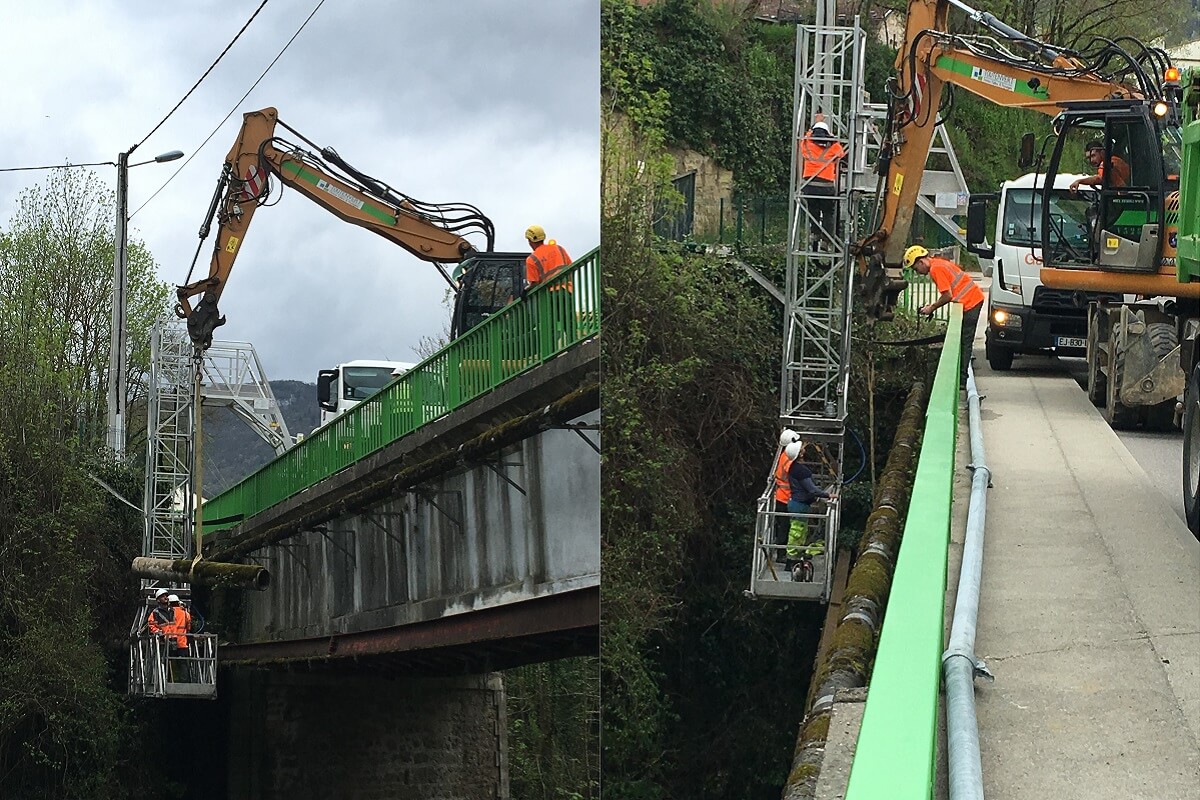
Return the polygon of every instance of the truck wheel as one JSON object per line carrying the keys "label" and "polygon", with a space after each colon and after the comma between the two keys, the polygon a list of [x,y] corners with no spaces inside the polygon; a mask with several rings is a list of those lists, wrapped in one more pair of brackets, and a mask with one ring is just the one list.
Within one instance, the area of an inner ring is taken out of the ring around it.
{"label": "truck wheel", "polygon": [[1010,370],[1014,359],[1014,352],[1010,349],[1004,348],[997,345],[990,345],[985,348],[986,352],[986,357],[990,367],[996,371],[1001,372]]}
{"label": "truck wheel", "polygon": [[1192,369],[1186,386],[1183,416],[1183,492],[1186,518],[1188,526],[1192,533],[1200,539],[1200,477],[1200,364]]}
{"label": "truck wheel", "polygon": [[[1157,322],[1148,324],[1146,332],[1155,357],[1160,360],[1168,356],[1178,345],[1178,332],[1172,323]],[[1159,431],[1175,431],[1175,400],[1168,400],[1145,409],[1145,425],[1147,429]]]}
{"label": "truck wheel", "polygon": [[1101,407],[1105,405],[1106,401],[1107,388],[1106,377],[1100,368],[1100,361],[1101,353],[1098,344],[1100,337],[1100,313],[1095,313],[1089,318],[1086,356],[1088,369],[1087,380],[1087,396],[1094,406]]}
{"label": "truck wheel", "polygon": [[1125,355],[1124,346],[1119,344],[1118,327],[1114,325],[1109,334],[1109,369],[1106,384],[1104,417],[1113,429],[1122,430],[1134,427],[1139,416],[1138,409],[1131,409],[1120,402],[1118,398],[1119,389],[1123,378],[1124,361]]}

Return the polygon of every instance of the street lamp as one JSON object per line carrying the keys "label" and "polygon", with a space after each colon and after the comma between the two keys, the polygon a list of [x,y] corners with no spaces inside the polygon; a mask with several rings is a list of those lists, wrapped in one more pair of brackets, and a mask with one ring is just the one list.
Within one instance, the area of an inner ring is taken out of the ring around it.
{"label": "street lamp", "polygon": [[176,160],[184,155],[183,151],[175,150],[161,154],[150,160],[129,164],[128,159],[131,151],[119,153],[117,165],[118,175],[117,181],[114,272],[112,308],[112,320],[108,385],[108,412],[107,443],[118,458],[123,458],[125,449],[125,395],[124,374],[126,367],[126,305],[127,283],[127,173],[129,168],[150,163],[159,163]]}

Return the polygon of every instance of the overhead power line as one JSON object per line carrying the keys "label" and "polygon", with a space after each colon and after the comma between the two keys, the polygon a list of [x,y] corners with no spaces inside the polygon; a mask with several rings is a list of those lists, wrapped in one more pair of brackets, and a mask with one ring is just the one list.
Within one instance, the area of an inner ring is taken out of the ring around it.
{"label": "overhead power line", "polygon": [[260,5],[210,66],[196,82],[157,125],[136,144],[128,150],[129,155],[139,147],[165,123],[207,77],[228,52],[265,6],[269,0],[263,0]]}
{"label": "overhead power line", "polygon": [[190,162],[194,157],[198,155],[229,118],[235,113],[242,103],[264,78],[295,40],[323,5],[326,0],[320,0],[300,26],[275,57],[219,123],[193,152],[150,197],[129,215],[130,219],[149,204]]}
{"label": "overhead power line", "polygon": [[104,161],[100,162],[74,163],[69,163],[53,165],[18,167],[6,168],[0,168],[0,172],[31,171],[63,169],[92,166],[116,166],[116,162],[110,161]]}

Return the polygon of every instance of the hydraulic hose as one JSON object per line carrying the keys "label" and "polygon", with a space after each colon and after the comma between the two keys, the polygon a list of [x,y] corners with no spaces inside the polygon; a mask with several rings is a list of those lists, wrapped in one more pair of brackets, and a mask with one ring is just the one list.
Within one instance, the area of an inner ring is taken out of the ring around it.
{"label": "hydraulic hose", "polygon": [[975,657],[974,648],[982,571],[986,494],[990,481],[990,471],[986,465],[981,428],[980,400],[972,369],[968,367],[967,389],[969,428],[973,476],[962,561],[949,643],[942,660],[946,702],[950,800],[983,800],[983,785],[973,681],[977,674],[992,679],[984,663]]}

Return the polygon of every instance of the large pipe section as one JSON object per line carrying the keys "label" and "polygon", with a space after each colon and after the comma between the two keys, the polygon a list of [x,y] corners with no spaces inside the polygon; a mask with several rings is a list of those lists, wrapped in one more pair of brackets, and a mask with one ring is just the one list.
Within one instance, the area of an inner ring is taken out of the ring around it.
{"label": "large pipe section", "polygon": [[203,560],[194,561],[187,559],[176,560],[146,557],[138,557],[133,560],[132,571],[135,576],[154,580],[205,586],[250,589],[262,591],[270,585],[270,572],[262,566],[216,562]]}
{"label": "large pipe section", "polygon": [[967,384],[969,430],[973,476],[963,553],[954,613],[948,647],[942,658],[942,664],[946,702],[950,800],[983,800],[983,784],[973,681],[977,674],[991,678],[984,663],[976,658],[974,652],[982,569],[987,487],[990,482],[990,471],[986,464],[981,428],[980,399],[975,382],[973,369],[969,369]]}

